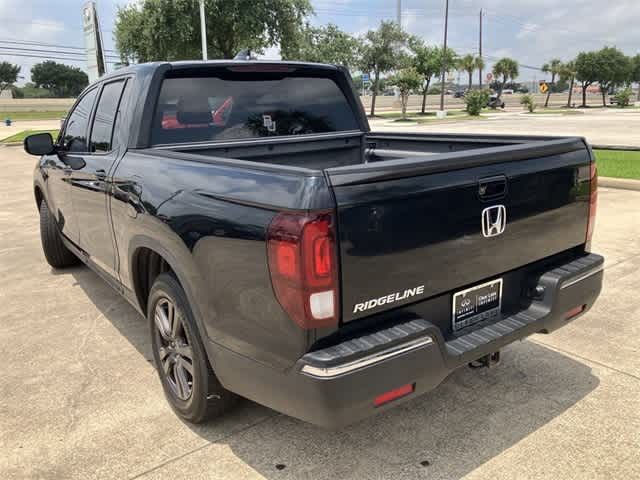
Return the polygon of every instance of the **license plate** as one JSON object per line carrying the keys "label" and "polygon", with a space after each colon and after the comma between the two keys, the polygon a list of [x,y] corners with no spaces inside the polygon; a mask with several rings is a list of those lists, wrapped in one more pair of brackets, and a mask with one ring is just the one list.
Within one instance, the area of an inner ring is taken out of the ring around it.
{"label": "license plate", "polygon": [[501,309],[502,291],[503,279],[498,279],[455,293],[453,297],[452,318],[452,326],[454,331],[456,331],[484,320],[496,317],[500,314]]}

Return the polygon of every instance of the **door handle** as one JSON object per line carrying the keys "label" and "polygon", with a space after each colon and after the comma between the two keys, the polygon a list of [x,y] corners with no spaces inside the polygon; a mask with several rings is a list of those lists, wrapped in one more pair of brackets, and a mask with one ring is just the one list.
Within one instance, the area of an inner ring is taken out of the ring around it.
{"label": "door handle", "polygon": [[97,169],[95,173],[97,179],[101,181],[104,181],[106,178],[106,173],[104,169]]}

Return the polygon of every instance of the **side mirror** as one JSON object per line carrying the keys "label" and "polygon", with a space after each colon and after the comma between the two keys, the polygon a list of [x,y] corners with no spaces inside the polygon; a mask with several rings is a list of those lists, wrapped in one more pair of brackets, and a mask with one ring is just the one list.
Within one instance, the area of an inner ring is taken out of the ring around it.
{"label": "side mirror", "polygon": [[51,154],[55,151],[55,148],[52,136],[48,133],[39,133],[37,134],[30,135],[24,139],[24,149],[29,154],[39,156]]}

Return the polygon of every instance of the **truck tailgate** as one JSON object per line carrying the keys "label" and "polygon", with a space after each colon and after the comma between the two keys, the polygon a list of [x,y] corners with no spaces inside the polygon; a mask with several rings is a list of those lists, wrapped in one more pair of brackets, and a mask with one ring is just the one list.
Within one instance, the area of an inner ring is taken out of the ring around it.
{"label": "truck tailgate", "polygon": [[340,249],[343,323],[450,291],[454,292],[499,277],[503,273],[585,243],[589,211],[590,151],[581,139],[565,139],[431,156],[407,161],[389,161],[326,170],[336,198]]}

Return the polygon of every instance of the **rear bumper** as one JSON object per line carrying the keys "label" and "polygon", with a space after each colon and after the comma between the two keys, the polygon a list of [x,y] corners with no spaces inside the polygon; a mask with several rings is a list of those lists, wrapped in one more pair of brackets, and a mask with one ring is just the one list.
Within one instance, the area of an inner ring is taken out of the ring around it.
{"label": "rear bumper", "polygon": [[[221,382],[226,388],[274,409],[309,422],[331,428],[340,427],[385,410],[435,388],[456,368],[496,351],[509,344],[537,332],[548,333],[560,328],[589,310],[601,291],[603,276],[603,257],[590,254],[541,274],[532,279],[533,284],[544,287],[544,296],[532,300],[524,310],[489,324],[481,324],[446,342],[440,330],[426,319],[415,318],[382,330],[304,355],[293,368],[285,372],[275,370],[233,353],[209,345],[209,351]],[[379,407],[374,406],[374,397],[407,384],[413,384],[415,389],[413,393]],[[566,313],[577,307],[583,308],[580,313],[567,320]]]}

